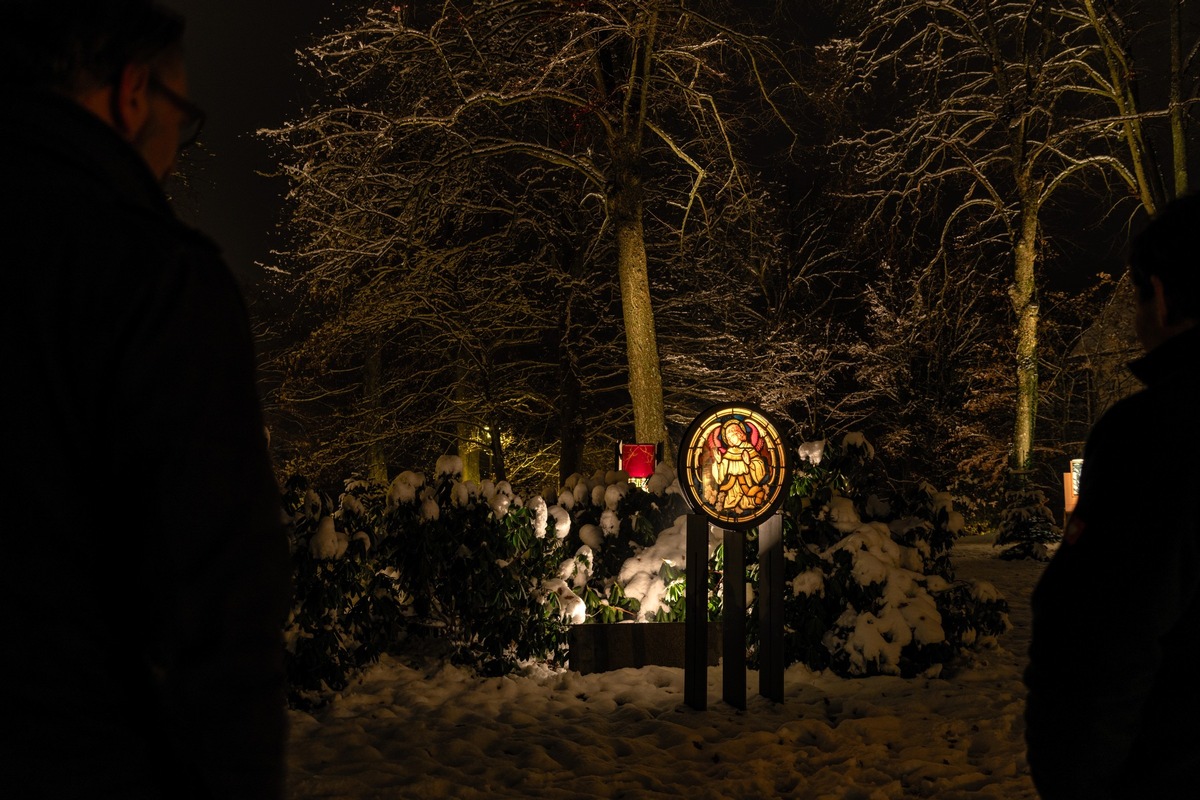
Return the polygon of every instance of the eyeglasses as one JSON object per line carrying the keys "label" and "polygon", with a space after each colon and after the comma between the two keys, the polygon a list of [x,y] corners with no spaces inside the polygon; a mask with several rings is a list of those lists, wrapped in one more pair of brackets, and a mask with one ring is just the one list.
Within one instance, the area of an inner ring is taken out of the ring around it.
{"label": "eyeglasses", "polygon": [[179,130],[178,150],[182,151],[195,143],[199,137],[206,120],[206,114],[201,108],[162,83],[155,75],[151,74],[149,78],[149,87],[158,92],[175,106],[182,113],[184,118]]}

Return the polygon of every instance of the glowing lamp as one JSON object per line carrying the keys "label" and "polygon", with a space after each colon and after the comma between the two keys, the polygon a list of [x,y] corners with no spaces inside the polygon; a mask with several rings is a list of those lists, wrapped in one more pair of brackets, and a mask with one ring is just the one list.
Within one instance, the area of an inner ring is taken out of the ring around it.
{"label": "glowing lamp", "polygon": [[629,475],[631,482],[644,489],[650,477],[654,474],[657,461],[657,445],[641,443],[620,443],[620,468]]}
{"label": "glowing lamp", "polygon": [[1083,464],[1083,459],[1071,459],[1070,464],[1070,471],[1063,474],[1064,492],[1064,526],[1067,519],[1074,510],[1079,496],[1080,482]]}

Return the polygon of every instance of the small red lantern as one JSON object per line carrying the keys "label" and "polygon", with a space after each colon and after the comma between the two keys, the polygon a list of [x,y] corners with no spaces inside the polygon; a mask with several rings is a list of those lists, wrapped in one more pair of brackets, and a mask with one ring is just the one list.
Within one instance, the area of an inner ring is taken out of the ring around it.
{"label": "small red lantern", "polygon": [[649,478],[654,474],[657,461],[657,444],[627,443],[622,442],[620,446],[620,468],[629,475],[631,481],[640,487],[645,488]]}

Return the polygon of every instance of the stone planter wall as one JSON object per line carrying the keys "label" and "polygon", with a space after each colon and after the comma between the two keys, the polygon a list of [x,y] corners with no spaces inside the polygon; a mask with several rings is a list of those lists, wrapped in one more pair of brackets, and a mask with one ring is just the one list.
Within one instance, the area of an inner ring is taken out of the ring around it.
{"label": "stone planter wall", "polygon": [[[569,668],[582,674],[649,665],[657,665],[683,668],[685,655],[685,622],[665,623],[622,623],[602,624],[592,623],[572,626],[568,634],[569,656]],[[707,654],[709,666],[717,666],[721,654],[722,638],[720,622],[709,622]]]}

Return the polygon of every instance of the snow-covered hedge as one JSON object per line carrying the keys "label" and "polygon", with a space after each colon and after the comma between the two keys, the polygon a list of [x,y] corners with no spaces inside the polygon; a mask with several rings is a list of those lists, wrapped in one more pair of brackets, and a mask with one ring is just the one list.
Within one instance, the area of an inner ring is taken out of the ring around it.
{"label": "snow-covered hedge", "polygon": [[948,495],[925,483],[899,488],[887,479],[872,446],[858,435],[848,435],[839,443],[816,443],[800,449],[808,454],[801,462],[795,490],[785,505],[785,649],[790,661],[801,661],[814,668],[829,668],[842,675],[894,674],[907,676],[937,674],[963,650],[991,645],[1010,627],[1007,602],[986,582],[955,580],[949,553],[965,522]]}
{"label": "snow-covered hedge", "polygon": [[[416,472],[403,472],[386,488],[351,479],[336,503],[315,494],[300,478],[289,481],[284,502],[291,530],[297,600],[286,632],[293,702],[305,702],[346,684],[350,675],[388,650],[436,646],[443,655],[487,673],[504,673],[533,658],[563,663],[567,626],[592,622],[651,622],[684,619],[686,506],[671,468],[662,464],[644,489],[634,486],[621,471],[572,476],[559,491],[523,500],[505,483],[463,483],[459,459],[447,456],[438,462],[432,483]],[[948,553],[964,522],[947,494],[925,484],[901,490],[890,484],[869,442],[850,434],[837,444],[811,442],[798,449],[803,461],[784,507],[786,659],[846,675],[934,675],[964,649],[989,645],[1008,628],[1007,604],[989,584],[955,581]],[[709,619],[720,617],[724,560],[719,533],[709,540]],[[755,615],[756,539],[752,532],[747,541],[749,613]],[[757,625],[748,624],[750,664],[755,664]]]}
{"label": "snow-covered hedge", "polygon": [[318,495],[299,477],[287,482],[284,500],[292,547],[295,599],[286,629],[290,698],[294,705],[310,704],[347,685],[352,675],[387,651],[425,649],[488,674],[501,674],[530,659],[563,660],[566,625],[552,596],[564,553],[562,515],[537,502],[526,506],[506,482],[461,482],[461,460],[448,456],[439,460],[432,483],[418,472],[404,471],[388,487],[351,479],[336,503]]}
{"label": "snow-covered hedge", "polygon": [[[894,674],[901,675],[936,674],[962,650],[989,645],[1008,629],[1007,604],[990,584],[954,580],[949,552],[964,523],[949,495],[926,484],[899,490],[887,478],[872,446],[856,433],[836,444],[817,442],[800,446],[801,465],[784,509],[785,583],[784,589],[785,659],[845,675]],[[657,621],[683,619],[686,517],[680,516],[654,536],[634,541],[617,535],[581,546],[576,562],[565,564],[565,577],[593,621]],[[636,497],[640,516],[648,509],[660,516],[687,508],[672,502],[679,488],[667,480],[670,469],[659,467],[659,493],[622,490],[621,501],[613,503],[610,489],[591,488],[592,509],[573,508],[574,514],[593,514],[605,497],[605,513],[630,511]],[[719,618],[722,558],[719,533],[710,537],[710,618]],[[751,533],[747,546],[749,613],[755,615],[756,539]],[[750,624],[750,663],[755,664],[757,625]],[[622,554],[619,565],[610,557],[609,548]]]}

